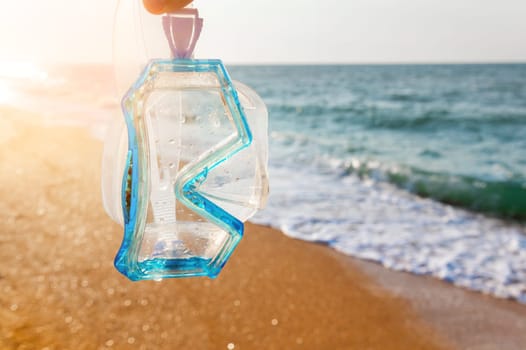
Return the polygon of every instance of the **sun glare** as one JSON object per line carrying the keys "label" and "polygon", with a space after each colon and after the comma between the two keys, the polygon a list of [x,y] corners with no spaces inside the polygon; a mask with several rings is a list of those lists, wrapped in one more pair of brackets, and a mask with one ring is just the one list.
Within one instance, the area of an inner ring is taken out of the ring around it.
{"label": "sun glare", "polygon": [[20,87],[26,87],[34,83],[38,84],[47,80],[48,78],[48,74],[34,63],[25,61],[0,61],[0,104],[11,103],[18,96],[17,92]]}
{"label": "sun glare", "polygon": [[0,81],[0,104],[4,104],[9,101],[12,95],[8,84],[6,82]]}
{"label": "sun glare", "polygon": [[35,64],[31,62],[17,61],[4,61],[0,63],[0,78],[15,79],[22,79],[43,80],[47,79],[47,73],[42,70]]}

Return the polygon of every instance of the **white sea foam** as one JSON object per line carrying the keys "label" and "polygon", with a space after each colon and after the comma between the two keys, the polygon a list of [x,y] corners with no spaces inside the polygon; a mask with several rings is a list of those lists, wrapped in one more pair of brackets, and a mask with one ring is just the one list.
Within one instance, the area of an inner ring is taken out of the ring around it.
{"label": "white sea foam", "polygon": [[307,241],[322,242],[345,254],[374,261],[392,269],[434,276],[457,285],[503,298],[512,298],[526,304],[526,243],[525,228],[471,213],[435,201],[417,197],[386,183],[362,180],[353,176],[322,175],[280,167],[271,169],[271,194],[268,207],[251,221],[280,229],[289,236]]}

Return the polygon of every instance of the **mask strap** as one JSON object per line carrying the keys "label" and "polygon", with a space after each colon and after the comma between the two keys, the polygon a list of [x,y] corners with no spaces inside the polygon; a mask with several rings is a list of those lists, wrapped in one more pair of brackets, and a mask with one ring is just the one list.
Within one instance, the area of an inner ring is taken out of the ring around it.
{"label": "mask strap", "polygon": [[173,58],[178,59],[191,59],[196,44],[199,38],[203,24],[203,19],[199,17],[198,9],[193,8],[185,8],[178,11],[166,14],[162,16],[162,21],[164,30]]}

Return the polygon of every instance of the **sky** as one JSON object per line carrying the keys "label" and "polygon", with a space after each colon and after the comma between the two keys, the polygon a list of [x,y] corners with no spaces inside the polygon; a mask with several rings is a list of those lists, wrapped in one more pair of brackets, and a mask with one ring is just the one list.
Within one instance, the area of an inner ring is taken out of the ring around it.
{"label": "sky", "polygon": [[[202,35],[197,47],[196,58],[221,58],[228,63],[384,63],[493,62],[526,61],[526,0],[520,0],[275,0],[196,0],[195,4],[205,21]],[[117,0],[11,0],[0,0],[0,60],[18,60],[42,62],[112,62],[112,27]]]}

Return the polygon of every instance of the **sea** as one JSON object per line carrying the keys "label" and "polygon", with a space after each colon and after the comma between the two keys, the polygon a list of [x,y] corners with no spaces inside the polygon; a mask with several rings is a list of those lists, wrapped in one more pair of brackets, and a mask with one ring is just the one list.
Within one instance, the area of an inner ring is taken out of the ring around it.
{"label": "sea", "polygon": [[[269,165],[271,192],[267,208],[257,214],[251,221],[277,228],[290,237],[326,245],[346,255],[376,262],[390,269],[435,277],[462,287],[526,304],[526,64],[469,64],[421,65],[346,65],[228,66],[231,77],[250,86],[260,94],[269,109],[270,160]],[[12,63],[0,69],[0,103],[35,113],[51,124],[79,125],[87,128],[102,141],[111,119],[121,118],[111,65],[40,66],[29,63]]]}

